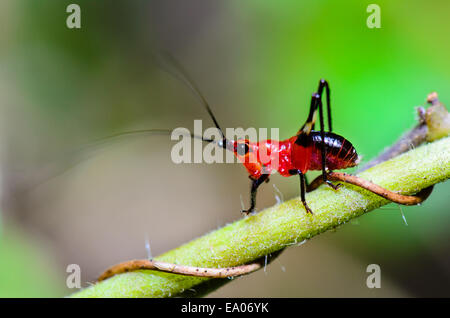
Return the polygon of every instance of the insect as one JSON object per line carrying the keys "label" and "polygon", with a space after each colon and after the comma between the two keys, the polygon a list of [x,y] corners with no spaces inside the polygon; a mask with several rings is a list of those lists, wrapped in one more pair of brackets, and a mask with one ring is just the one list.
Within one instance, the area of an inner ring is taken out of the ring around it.
{"label": "insect", "polygon": [[[221,133],[222,139],[216,142],[218,146],[233,152],[245,167],[251,180],[250,201],[250,208],[241,211],[247,215],[255,210],[257,190],[261,184],[268,182],[271,174],[277,172],[284,177],[299,176],[301,201],[307,212],[313,214],[306,201],[305,196],[307,185],[305,173],[310,170],[322,170],[323,182],[337,191],[339,184],[335,185],[327,178],[327,174],[333,170],[343,169],[357,165],[360,159],[354,147],[347,139],[332,132],[331,108],[330,103],[330,86],[326,80],[320,79],[317,91],[312,95],[311,100],[309,114],[305,122],[296,135],[283,141],[265,140],[254,142],[247,139],[230,140],[226,138],[208,103],[195,84],[189,77],[182,67],[172,56],[167,57],[176,68],[179,74],[172,74],[186,83],[197,95],[209,114],[216,127]],[[322,96],[326,95],[326,101],[328,120],[328,131],[325,131],[324,122],[324,116]],[[319,113],[320,125],[320,131],[314,130],[317,113]],[[214,141],[197,136],[191,136],[207,142]],[[266,158],[262,161],[261,154],[265,154]],[[273,165],[274,160],[277,164]]]}

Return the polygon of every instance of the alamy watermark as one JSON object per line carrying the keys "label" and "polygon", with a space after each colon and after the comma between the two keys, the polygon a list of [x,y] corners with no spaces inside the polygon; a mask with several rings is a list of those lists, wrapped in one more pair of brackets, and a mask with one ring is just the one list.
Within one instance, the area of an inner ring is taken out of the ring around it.
{"label": "alamy watermark", "polygon": [[369,6],[368,4],[366,11],[371,14],[367,17],[366,23],[367,27],[371,29],[376,28],[381,28],[381,9],[379,5],[375,4],[370,4]]}
{"label": "alamy watermark", "polygon": [[71,289],[76,288],[81,288],[81,269],[79,265],[77,264],[69,264],[66,269],[66,272],[70,274],[66,277],[66,286]]}
{"label": "alamy watermark", "polygon": [[366,282],[366,286],[371,289],[376,288],[381,288],[381,269],[379,265],[377,264],[371,264],[367,266],[366,271],[368,273],[372,273],[367,277]]}
{"label": "alamy watermark", "polygon": [[73,28],[80,29],[81,27],[81,9],[79,5],[77,4],[71,4],[67,6],[66,11],[66,12],[71,14],[66,18],[66,24],[69,29],[75,29]]}

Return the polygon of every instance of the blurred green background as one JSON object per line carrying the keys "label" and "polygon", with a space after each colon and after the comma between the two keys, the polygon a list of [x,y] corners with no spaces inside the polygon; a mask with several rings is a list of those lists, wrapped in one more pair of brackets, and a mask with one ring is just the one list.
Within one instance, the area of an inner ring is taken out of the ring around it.
{"label": "blurred green background", "polygon": [[[366,24],[368,1],[173,1],[97,1],[3,0],[0,4],[0,88],[1,92],[0,123],[1,226],[0,231],[0,297],[60,297],[74,292],[66,286],[67,264],[80,264],[83,288],[108,266],[123,260],[146,257],[145,243],[148,239],[154,256],[241,217],[241,195],[247,205],[249,186],[246,172],[241,165],[174,165],[170,159],[171,142],[165,137],[126,138],[93,151],[71,152],[99,138],[129,129],[192,127],[194,119],[203,119],[212,126],[206,113],[185,86],[161,71],[151,54],[158,50],[168,50],[183,64],[209,101],[222,127],[253,127],[280,128],[281,138],[291,137],[307,117],[310,97],[322,77],[329,80],[332,92],[334,130],[351,141],[366,163],[416,123],[414,106],[424,104],[427,93],[437,90],[443,103],[450,103],[449,19],[450,1],[376,1],[381,9],[381,29],[369,29]],[[406,207],[391,204],[286,252],[265,271],[235,280],[211,295],[218,297],[351,297],[450,296],[449,198],[449,182],[436,187],[431,197],[422,206]],[[276,176],[258,192],[258,206],[260,210],[275,203],[274,182],[288,200],[298,195],[298,179]],[[382,289],[366,288],[366,266],[373,263],[382,266]],[[81,29],[68,29],[66,7],[73,2],[81,6]]]}

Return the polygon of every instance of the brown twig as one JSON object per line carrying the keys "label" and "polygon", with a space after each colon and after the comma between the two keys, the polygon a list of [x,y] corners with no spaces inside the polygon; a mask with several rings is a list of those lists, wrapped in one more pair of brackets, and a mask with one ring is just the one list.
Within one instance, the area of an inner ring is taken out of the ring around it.
{"label": "brown twig", "polygon": [[252,263],[232,267],[222,268],[206,268],[191,266],[180,265],[152,260],[133,260],[122,262],[111,267],[100,275],[97,280],[99,282],[109,278],[118,274],[139,270],[153,270],[177,274],[189,276],[212,278],[223,278],[240,276],[248,274],[261,269],[282,252],[281,250],[261,258]]}
{"label": "brown twig", "polygon": [[[327,179],[334,181],[340,181],[352,184],[360,187],[376,194],[384,198],[396,203],[404,205],[416,205],[421,203],[426,200],[433,190],[433,186],[426,188],[422,190],[414,196],[404,195],[390,191],[378,185],[354,175],[352,175],[340,172],[331,172],[327,174]],[[324,183],[322,176],[322,174],[315,179],[311,183],[308,187],[307,192],[313,191],[315,189],[323,183]]]}

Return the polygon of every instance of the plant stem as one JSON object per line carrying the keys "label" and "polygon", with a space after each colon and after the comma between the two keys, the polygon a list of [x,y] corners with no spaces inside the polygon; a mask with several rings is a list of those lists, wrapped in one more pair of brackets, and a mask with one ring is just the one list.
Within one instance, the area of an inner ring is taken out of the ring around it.
{"label": "plant stem", "polygon": [[[325,185],[307,195],[307,202],[314,211],[314,216],[306,213],[300,200],[296,198],[265,210],[255,215],[243,218],[220,229],[212,232],[159,256],[155,260],[178,264],[210,268],[228,267],[244,264],[302,241],[343,224],[356,217],[389,203],[389,201],[368,191],[352,185],[344,184],[336,191]],[[405,194],[414,194],[427,187],[446,180],[450,177],[450,136],[415,149],[395,158],[377,165],[358,175],[390,190]],[[204,283],[210,284],[216,282],[223,285],[223,280],[193,277],[145,270],[118,275],[73,294],[72,297],[170,297],[182,295],[186,291],[199,288]]]}

